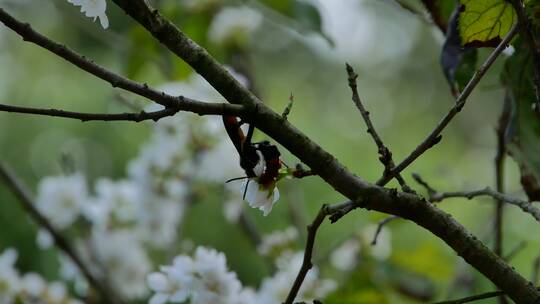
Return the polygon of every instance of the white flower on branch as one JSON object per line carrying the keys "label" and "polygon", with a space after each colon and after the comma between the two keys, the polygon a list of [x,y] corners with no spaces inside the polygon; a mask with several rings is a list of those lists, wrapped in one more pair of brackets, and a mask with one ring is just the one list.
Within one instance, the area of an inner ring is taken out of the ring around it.
{"label": "white flower on branch", "polygon": [[164,266],[160,267],[160,272],[150,274],[147,278],[147,282],[151,290],[155,292],[150,301],[150,304],[162,304],[168,302],[178,303],[183,302],[189,298],[192,304],[229,303],[239,303],[238,298],[250,296],[242,293],[242,284],[237,279],[236,273],[228,271],[224,254],[204,247],[197,247],[193,258],[185,255],[176,256],[172,265]]}
{"label": "white flower on branch", "polygon": [[198,247],[194,256],[194,267],[196,271],[197,280],[194,281],[192,300],[193,304],[230,303],[232,298],[239,294],[241,289],[241,284],[236,277],[236,273],[227,271],[226,259],[224,254],[213,249],[209,249],[204,247]]}
{"label": "white flower on branch", "polygon": [[81,6],[81,12],[85,14],[86,17],[93,18],[94,22],[98,17],[101,25],[105,30],[109,26],[109,22],[106,13],[106,6],[107,8],[106,0],[66,0],[70,3],[76,6]]}
{"label": "white flower on branch", "polygon": [[241,186],[240,190],[242,195],[246,194],[245,195],[245,199],[252,208],[257,208],[262,211],[264,216],[266,216],[270,213],[272,209],[274,204],[276,203],[280,196],[279,190],[275,187],[275,183],[267,187],[263,185],[258,183],[257,178],[251,178],[244,181]]}
{"label": "white flower on branch", "polygon": [[108,231],[99,229],[92,230],[91,248],[95,250],[94,254],[98,261],[98,265],[102,265],[109,275],[109,278],[114,287],[118,289],[122,296],[132,299],[147,295],[147,290],[145,282],[146,276],[151,270],[151,262],[146,251],[139,242],[136,234],[132,231],[127,229],[123,230]]}
{"label": "white flower on branch", "polygon": [[87,198],[87,188],[85,178],[80,173],[67,176],[63,176],[47,177],[41,180],[38,187],[38,192],[36,201],[37,207],[57,228],[61,229],[66,228],[74,222],[81,213],[82,207]]}

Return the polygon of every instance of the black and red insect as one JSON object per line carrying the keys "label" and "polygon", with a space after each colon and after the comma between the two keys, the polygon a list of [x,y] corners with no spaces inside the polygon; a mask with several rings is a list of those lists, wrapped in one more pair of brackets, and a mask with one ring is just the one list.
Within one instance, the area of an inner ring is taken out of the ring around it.
{"label": "black and red insect", "polygon": [[[257,182],[262,186],[267,187],[276,182],[282,165],[280,157],[280,153],[277,147],[268,141],[264,141],[256,143],[251,142],[254,131],[254,124],[250,124],[246,135],[241,128],[242,123],[234,116],[223,116],[223,120],[226,131],[239,154],[240,158],[240,165],[246,174],[246,177],[236,178],[228,181],[246,178],[257,178]],[[265,165],[262,173],[258,176],[254,170],[263,160]]]}

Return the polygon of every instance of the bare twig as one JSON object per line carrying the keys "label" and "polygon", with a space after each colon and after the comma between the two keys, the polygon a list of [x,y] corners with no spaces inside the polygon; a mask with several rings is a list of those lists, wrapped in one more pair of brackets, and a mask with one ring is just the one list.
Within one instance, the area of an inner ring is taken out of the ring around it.
{"label": "bare twig", "polygon": [[119,299],[108,287],[103,285],[94,275],[86,265],[67,239],[60,233],[44,215],[36,208],[32,198],[27,188],[7,166],[6,164],[0,163],[0,176],[6,185],[15,195],[18,198],[21,205],[30,217],[41,227],[46,230],[52,237],[56,246],[68,256],[81,272],[88,282],[100,295],[103,303],[120,303]]}
{"label": "bare twig", "polygon": [[210,103],[196,100],[181,96],[172,96],[156,90],[150,87],[146,84],[141,84],[128,79],[114,73],[96,64],[84,56],[78,54],[65,46],[53,41],[33,30],[30,25],[19,21],[0,8],[0,22],[17,33],[26,41],[31,42],[44,48],[73,64],[83,70],[99,78],[108,82],[114,87],[118,87],[147,98],[166,107],[179,111],[187,111],[196,113],[200,115],[225,115],[243,116],[244,112],[242,106],[219,103]]}
{"label": "bare twig", "polygon": [[[509,93],[507,90],[501,113],[498,121],[498,125],[496,129],[497,145],[496,155],[494,160],[495,172],[495,177],[496,191],[500,193],[504,193],[504,165],[506,153],[506,140],[505,136],[508,124],[510,120],[511,108]],[[498,199],[495,199],[496,204],[495,209],[495,217],[494,228],[495,234],[494,251],[496,255],[503,256],[503,226],[504,202]],[[501,297],[498,302],[502,304],[507,303],[505,298]]]}
{"label": "bare twig", "polygon": [[[399,173],[411,164],[415,160],[429,149],[441,141],[442,137],[441,133],[451,121],[456,114],[459,113],[465,104],[470,94],[490,67],[495,60],[506,47],[510,41],[517,33],[517,25],[514,25],[510,31],[486,60],[480,68],[473,76],[456,100],[456,103],[437,125],[435,128],[403,161],[392,169],[384,172],[382,177],[375,184],[383,186],[389,182],[395,176],[399,182],[400,177]],[[398,217],[389,217],[392,218],[383,224],[383,225],[397,218]],[[375,235],[374,240],[376,242],[377,235]]]}
{"label": "bare twig", "polygon": [[[472,296],[470,296],[459,299],[445,301],[433,303],[434,304],[460,304],[472,302],[484,299],[492,298],[500,296],[506,294],[502,291],[491,291],[493,292],[488,292]],[[537,288],[537,290],[540,290],[540,288]]]}
{"label": "bare twig", "polygon": [[294,101],[294,97],[292,93],[291,93],[289,97],[289,100],[282,114],[282,118],[285,120],[287,120],[292,108]]}
{"label": "bare twig", "polygon": [[[363,119],[367,127],[367,131],[371,136],[378,148],[379,160],[384,166],[384,170],[383,177],[394,169],[395,165],[390,150],[386,146],[378,134],[371,121],[369,112],[365,108],[358,93],[357,83],[356,81],[358,76],[350,65],[346,63],[346,69],[348,76],[348,83],[352,93],[352,100],[360,112]],[[412,190],[407,184],[399,172],[395,176],[404,192],[411,192]],[[379,185],[383,185],[378,183],[377,183]]]}
{"label": "bare twig", "polygon": [[536,285],[538,281],[538,277],[540,270],[540,256],[536,257],[533,263],[531,279],[532,284]]}
{"label": "bare twig", "polygon": [[146,120],[150,120],[157,121],[162,118],[169,116],[172,116],[179,111],[173,108],[166,108],[162,110],[150,112],[128,113],[110,114],[74,112],[57,109],[48,109],[24,107],[2,104],[0,104],[0,111],[15,113],[33,114],[35,115],[59,117],[77,119],[84,122],[89,121],[129,121],[140,122]]}
{"label": "bare twig", "polygon": [[285,304],[291,304],[293,303],[302,284],[308,272],[313,266],[312,261],[312,256],[316,234],[318,229],[327,215],[329,214],[328,205],[324,204],[320,209],[317,215],[311,224],[307,226],[307,232],[308,232],[305,251],[304,252],[304,256],[302,264],[297,276],[285,301]]}
{"label": "bare twig", "polygon": [[442,132],[465,105],[469,96],[493,63],[506,47],[512,38],[517,34],[518,30],[517,25],[514,25],[498,46],[493,51],[482,65],[476,72],[456,100],[455,104],[425,139],[400,163],[386,175],[384,175],[378,180],[377,184],[385,184],[411,164],[415,160],[435,144],[440,141]]}
{"label": "bare twig", "polygon": [[[527,213],[534,217],[538,221],[540,221],[540,209],[536,208],[531,202],[514,197],[495,191],[488,187],[479,190],[467,191],[443,192],[432,192],[429,196],[429,200],[434,203],[450,198],[464,198],[471,199],[480,196],[488,196],[505,203],[517,206]],[[427,185],[430,189],[434,189],[426,183],[419,175],[416,174],[412,176],[423,185]]]}
{"label": "bare twig", "polygon": [[377,244],[377,241],[378,237],[382,231],[383,226],[394,220],[400,218],[397,216],[389,216],[382,220],[377,224],[377,228],[372,240],[371,245],[373,246]]}

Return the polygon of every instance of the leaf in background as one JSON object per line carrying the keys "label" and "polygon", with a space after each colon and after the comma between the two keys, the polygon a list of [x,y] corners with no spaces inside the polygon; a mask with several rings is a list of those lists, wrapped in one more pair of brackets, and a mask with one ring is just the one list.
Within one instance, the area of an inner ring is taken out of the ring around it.
{"label": "leaf in background", "polygon": [[421,0],[422,3],[426,9],[430,14],[433,21],[444,34],[447,31],[448,25],[450,21],[449,20],[456,5],[456,0]]}
{"label": "leaf in background", "polygon": [[459,7],[456,7],[450,19],[445,42],[443,46],[440,59],[440,63],[443,69],[444,74],[450,86],[453,95],[457,96],[467,83],[474,73],[476,69],[477,57],[477,50],[474,48],[461,46],[461,40],[458,27],[459,21]]}
{"label": "leaf in background", "polygon": [[322,20],[319,12],[317,8],[313,4],[300,0],[295,0],[293,3],[293,15],[296,20],[307,28],[320,33],[322,32]]}
{"label": "leaf in background", "polygon": [[[326,40],[327,40],[330,45],[334,45],[330,37],[325,34],[322,29],[322,18],[318,9],[317,6],[310,2],[305,0],[262,0],[259,4],[254,6],[255,8],[259,7],[260,8],[269,9],[278,14],[290,18],[292,22],[279,22],[285,26],[289,26],[293,29],[301,33],[308,32],[312,32],[317,33]],[[254,4],[258,1],[253,1]]]}
{"label": "leaf in background", "polygon": [[460,15],[459,29],[462,40],[462,45],[476,47],[496,47],[502,39],[509,31],[517,19],[515,10],[510,3],[504,0],[460,0],[462,5]]}
{"label": "leaf in background", "polygon": [[540,172],[540,117],[532,109],[535,99],[532,64],[532,57],[525,43],[522,39],[518,39],[515,44],[516,52],[506,62],[504,71],[502,75],[502,80],[504,84],[510,91],[510,96],[512,103],[512,116],[506,134],[507,147],[510,154],[519,165],[521,172],[521,179],[522,185],[530,200],[540,200],[539,190]]}

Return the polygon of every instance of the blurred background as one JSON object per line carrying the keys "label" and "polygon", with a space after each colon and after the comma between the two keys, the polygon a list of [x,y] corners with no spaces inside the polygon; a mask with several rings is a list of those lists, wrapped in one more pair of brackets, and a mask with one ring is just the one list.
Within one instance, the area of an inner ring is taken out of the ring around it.
{"label": "blurred background", "polygon": [[[366,181],[375,182],[383,172],[376,149],[350,96],[345,68],[346,61],[356,69],[360,94],[378,131],[398,163],[432,130],[454,101],[438,61],[445,35],[425,19],[402,8],[392,1],[352,0],[306,2],[298,11],[287,1],[156,0],[151,2],[193,39],[246,80],[261,99],[278,113],[285,108],[291,94],[295,97],[289,120]],[[388,224],[376,247],[369,244],[376,224],[386,215],[359,209],[332,226],[328,221],[322,225],[316,242],[315,261],[324,277],[333,278],[338,286],[323,303],[415,303],[453,298],[495,289],[488,281],[467,265],[443,242],[413,223],[397,220]],[[151,122],[91,122],[16,114],[0,113],[0,154],[35,194],[41,179],[75,170],[85,175],[90,193],[99,178],[118,180],[126,178],[130,162],[140,156],[142,147],[151,140],[156,126]],[[2,0],[0,6],[24,22],[30,22],[34,29],[92,59],[97,63],[134,80],[177,94],[220,101],[220,97],[185,64],[156,42],[148,33],[111,3],[106,10],[111,26],[107,29],[80,14],[78,8],[62,0]],[[0,26],[0,103],[86,112],[116,113],[148,108],[150,102],[116,89],[35,45],[25,43],[5,26]],[[439,191],[472,190],[494,185],[495,129],[504,96],[498,77],[503,61],[499,60],[483,79],[464,109],[444,132],[442,142],[421,157],[402,173],[410,186],[425,195],[425,190],[412,180],[411,173],[418,173]],[[210,170],[222,171],[223,179],[210,186],[199,184],[178,228],[178,248],[203,245],[225,252],[230,270],[235,270],[243,284],[257,287],[272,271],[240,226],[227,220],[224,214],[226,200],[221,189],[226,179],[240,176],[237,166],[238,156],[230,148]],[[244,213],[263,235],[292,226],[302,227],[313,219],[321,204],[344,200],[316,176],[299,180],[285,180],[278,183],[281,197],[268,217],[244,204]],[[21,272],[36,271],[51,280],[59,277],[56,250],[39,248],[36,244],[37,227],[23,211],[9,189],[2,185],[0,189],[0,250],[11,247],[19,251],[17,265]],[[511,261],[512,266],[529,278],[540,243],[534,220],[513,206],[505,210],[504,249],[507,254],[522,242],[527,244]],[[494,202],[486,197],[472,200],[453,199],[439,205],[490,247],[493,243]],[[345,265],[345,272],[331,262],[333,252],[351,238],[359,241],[355,264]],[[522,197],[517,166],[510,158],[506,163],[506,184],[509,193]],[[281,147],[282,159],[291,166],[299,161]],[[171,262],[159,253],[150,253],[156,265]],[[195,114],[179,113],[180,120],[199,120]],[[303,229],[294,248],[302,250],[305,236]],[[481,63],[490,50],[482,50],[479,55]],[[230,166],[219,166],[219,161],[234,164]],[[256,139],[267,138],[259,132]]]}

